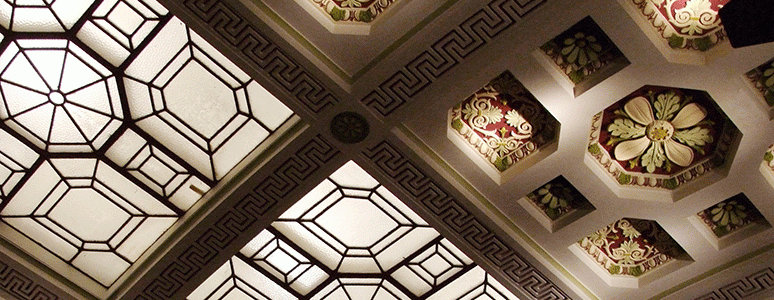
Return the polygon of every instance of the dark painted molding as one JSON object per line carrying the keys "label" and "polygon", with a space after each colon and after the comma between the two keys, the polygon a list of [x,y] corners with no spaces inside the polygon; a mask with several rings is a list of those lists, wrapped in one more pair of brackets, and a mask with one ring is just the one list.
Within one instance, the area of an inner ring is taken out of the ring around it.
{"label": "dark painted molding", "polygon": [[761,292],[774,289],[774,267],[768,267],[736,281],[730,283],[712,292],[697,298],[697,300],[730,300],[745,299]]}

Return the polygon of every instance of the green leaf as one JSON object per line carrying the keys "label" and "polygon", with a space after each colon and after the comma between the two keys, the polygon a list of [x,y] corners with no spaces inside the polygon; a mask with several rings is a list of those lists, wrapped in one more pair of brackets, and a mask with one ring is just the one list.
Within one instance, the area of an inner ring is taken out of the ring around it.
{"label": "green leaf", "polygon": [[498,170],[502,172],[506,170],[509,166],[502,157],[500,157],[495,160],[494,165]]}
{"label": "green leaf", "polygon": [[598,145],[598,144],[595,143],[590,145],[589,144],[588,149],[589,153],[594,154],[592,155],[597,155],[601,153],[601,151]]}
{"label": "green leaf", "polygon": [[694,38],[693,43],[699,51],[705,51],[709,50],[712,46],[710,38],[707,36],[704,37],[695,39]]}
{"label": "green leaf", "polygon": [[359,20],[363,22],[368,23],[372,21],[373,19],[373,15],[371,11],[369,10],[363,10],[365,11],[361,11],[359,15]]}
{"label": "green leaf", "polygon": [[642,275],[643,273],[643,272],[640,266],[636,266],[629,268],[629,274],[636,277]]}
{"label": "green leaf", "polygon": [[684,43],[684,38],[681,37],[674,34],[668,38],[668,43],[670,47],[675,48],[679,48],[683,47]]}
{"label": "green leaf", "polygon": [[774,158],[774,154],[773,154],[770,152],[766,152],[764,155],[764,160],[767,162],[771,162]]}
{"label": "green leaf", "polygon": [[673,189],[677,188],[678,184],[678,181],[674,178],[670,178],[663,181],[664,187],[668,189]]}
{"label": "green leaf", "polygon": [[555,220],[561,216],[560,210],[556,209],[547,208],[545,211],[547,216],[552,220]]}
{"label": "green leaf", "polygon": [[674,133],[674,138],[680,142],[684,144],[692,147],[697,146],[703,146],[714,141],[713,137],[709,134],[710,130],[706,128],[699,127],[695,127],[687,130],[681,130]]}
{"label": "green leaf", "polygon": [[654,106],[656,113],[656,118],[660,120],[671,120],[675,114],[680,110],[680,97],[671,92],[660,94],[655,99]]}
{"label": "green leaf", "polygon": [[571,72],[568,75],[571,81],[575,84],[577,84],[585,79],[584,77],[585,77],[581,70],[576,70]]}
{"label": "green leaf", "polygon": [[663,146],[659,144],[652,143],[643,155],[642,158],[642,165],[646,167],[646,169],[649,173],[653,173],[657,167],[661,167],[666,159]]}
{"label": "green leaf", "polygon": [[608,127],[608,131],[614,136],[619,137],[625,139],[631,139],[640,137],[645,134],[646,128],[636,123],[629,119],[622,119],[620,118],[613,121]]}
{"label": "green leaf", "polygon": [[453,119],[451,126],[455,129],[455,130],[460,131],[463,126],[463,125],[462,121],[458,118]]}
{"label": "green leaf", "polygon": [[764,98],[765,98],[768,105],[770,106],[774,106],[774,92],[770,90],[765,93]]}
{"label": "green leaf", "polygon": [[617,179],[619,183],[623,185],[628,184],[631,182],[631,175],[620,173]]}
{"label": "green leaf", "polygon": [[608,269],[608,271],[610,274],[617,275],[620,273],[620,267],[616,265],[611,265]]}
{"label": "green leaf", "polygon": [[333,20],[338,21],[343,20],[345,16],[345,11],[337,8],[335,7],[333,7],[333,8],[329,13],[331,16]]}

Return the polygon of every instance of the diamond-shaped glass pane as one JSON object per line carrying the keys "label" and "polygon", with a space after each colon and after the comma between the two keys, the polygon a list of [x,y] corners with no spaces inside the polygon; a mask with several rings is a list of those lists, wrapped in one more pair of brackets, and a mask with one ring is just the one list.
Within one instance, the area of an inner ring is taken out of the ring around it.
{"label": "diamond-shaped glass pane", "polygon": [[[305,299],[433,299],[487,299],[475,297],[492,297],[496,299],[518,299],[476,266],[471,260],[356,164],[350,161],[340,168],[287,210],[282,216],[248,243],[232,260],[233,265],[245,263],[252,268],[256,279],[275,279],[263,289],[255,285],[255,290],[265,294],[279,286],[294,298]],[[222,267],[194,292],[188,299],[220,299],[230,291],[250,299],[264,299],[256,293],[252,294],[231,287],[245,279],[233,279]]]}

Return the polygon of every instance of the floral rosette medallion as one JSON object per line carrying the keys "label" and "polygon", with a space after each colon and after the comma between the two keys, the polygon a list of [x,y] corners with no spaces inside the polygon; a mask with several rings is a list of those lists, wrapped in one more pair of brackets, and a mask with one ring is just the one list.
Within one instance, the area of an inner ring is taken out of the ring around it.
{"label": "floral rosette medallion", "polygon": [[579,209],[594,209],[588,201],[574,186],[562,176],[559,176],[530,193],[526,196],[538,209],[543,212],[544,216],[554,221]]}
{"label": "floral rosette medallion", "polygon": [[686,252],[654,221],[629,218],[623,218],[581,239],[577,244],[588,256],[611,275],[618,276],[629,276],[638,277],[659,268],[665,264],[678,259],[682,259]]}
{"label": "floral rosette medallion", "polygon": [[487,161],[500,172],[504,172],[512,166],[537,151],[543,146],[554,140],[558,123],[528,91],[509,72],[505,72],[496,78],[462,102],[451,109],[450,114],[450,127],[482,156]]}
{"label": "floral rosette medallion", "polygon": [[706,51],[726,39],[726,34],[723,28],[718,12],[730,0],[630,0],[648,20],[651,25],[667,40],[670,47],[676,49],[684,49]]}
{"label": "floral rosette medallion", "polygon": [[763,217],[757,209],[744,194],[739,194],[710,207],[702,211],[697,214],[706,226],[719,238],[737,231],[763,219]]}
{"label": "floral rosette medallion", "polygon": [[739,131],[716,105],[706,92],[685,89],[651,86],[645,86],[624,98],[593,117],[592,130],[588,152],[620,185],[631,185],[661,188],[670,190],[694,179],[723,164],[732,142]]}
{"label": "floral rosette medallion", "polygon": [[370,23],[378,16],[382,14],[394,3],[399,0],[310,0],[326,13],[333,21],[338,22],[365,23]]}

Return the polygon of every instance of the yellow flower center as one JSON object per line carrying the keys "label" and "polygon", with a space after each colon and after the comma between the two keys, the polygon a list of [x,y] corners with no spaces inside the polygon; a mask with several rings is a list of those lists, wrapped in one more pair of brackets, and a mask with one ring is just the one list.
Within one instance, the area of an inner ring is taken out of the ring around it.
{"label": "yellow flower center", "polygon": [[656,120],[649,125],[648,124],[647,131],[647,135],[650,140],[655,141],[664,141],[669,139],[673,136],[674,132],[674,126],[670,123],[666,121],[662,120]]}

